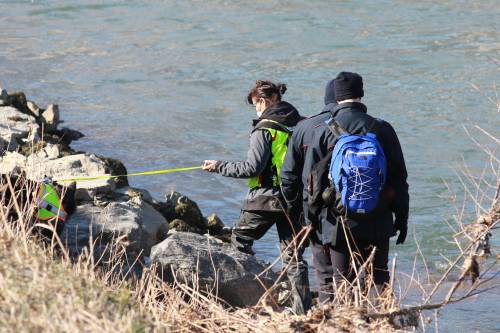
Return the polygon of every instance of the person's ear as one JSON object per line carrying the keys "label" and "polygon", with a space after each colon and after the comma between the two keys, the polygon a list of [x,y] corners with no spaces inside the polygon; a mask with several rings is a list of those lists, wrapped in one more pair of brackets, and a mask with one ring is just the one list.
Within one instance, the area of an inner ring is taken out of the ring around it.
{"label": "person's ear", "polygon": [[263,98],[262,97],[261,106],[261,111],[265,110],[269,105],[270,104],[268,100]]}

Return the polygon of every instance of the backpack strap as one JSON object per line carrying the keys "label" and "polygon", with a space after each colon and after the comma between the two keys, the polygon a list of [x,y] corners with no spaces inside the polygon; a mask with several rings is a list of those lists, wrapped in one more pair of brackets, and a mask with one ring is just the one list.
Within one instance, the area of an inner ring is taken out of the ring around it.
{"label": "backpack strap", "polygon": [[336,139],[341,138],[339,137],[345,134],[349,134],[347,130],[346,130],[340,125],[336,119],[332,117],[328,120],[326,122],[328,128],[334,135]]}
{"label": "backpack strap", "polygon": [[269,129],[267,128],[273,129],[284,132],[288,134],[292,133],[286,126],[278,122],[268,119],[264,119],[260,121],[253,127],[252,132],[258,129],[265,129],[263,128]]}

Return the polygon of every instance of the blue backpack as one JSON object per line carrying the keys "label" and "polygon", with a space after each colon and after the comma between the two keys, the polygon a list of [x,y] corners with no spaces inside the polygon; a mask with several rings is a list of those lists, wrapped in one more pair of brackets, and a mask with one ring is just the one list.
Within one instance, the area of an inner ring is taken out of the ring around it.
{"label": "blue backpack", "polygon": [[381,145],[377,138],[380,121],[375,119],[365,135],[353,135],[342,129],[342,128],[335,119],[331,119],[328,124],[331,131],[338,137],[332,153],[328,176],[343,207],[347,216],[358,217],[368,216],[375,211],[379,204],[381,193],[384,187],[387,177],[387,165],[385,155]]}

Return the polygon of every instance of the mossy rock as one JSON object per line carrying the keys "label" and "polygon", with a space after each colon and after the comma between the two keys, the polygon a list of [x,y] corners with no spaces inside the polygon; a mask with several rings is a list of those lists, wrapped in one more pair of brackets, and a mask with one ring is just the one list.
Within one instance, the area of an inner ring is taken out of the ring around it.
{"label": "mossy rock", "polygon": [[8,94],[9,98],[8,103],[23,113],[35,116],[34,115],[29,109],[27,106],[27,102],[26,95],[22,92],[13,92]]}
{"label": "mossy rock", "polygon": [[168,222],[172,221],[176,218],[175,213],[175,206],[170,205],[168,202],[155,202],[154,201],[153,206]]}
{"label": "mossy rock", "polygon": [[210,235],[221,235],[223,232],[225,226],[221,219],[214,213],[213,213],[207,217],[207,223],[208,231]]}
{"label": "mossy rock", "polygon": [[175,222],[172,228],[181,231],[188,231],[203,234],[208,232],[207,222],[197,204],[192,200],[178,192],[174,191],[166,195],[166,202],[156,204],[155,207],[168,221],[172,223],[176,220],[182,220],[184,224],[188,224],[188,226],[176,228]]}
{"label": "mossy rock", "polygon": [[200,210],[195,202],[188,198],[183,196],[179,200],[175,208],[176,217],[183,220],[188,222],[190,224],[195,228],[201,231],[202,235],[207,232],[207,226],[204,218]]}
{"label": "mossy rock", "polygon": [[[122,175],[126,175],[128,172],[126,168],[122,162],[116,159],[100,156],[96,156],[105,163],[105,166],[107,170],[111,175],[115,176]],[[129,186],[128,180],[126,176],[115,178],[114,179],[115,183],[118,188],[126,186]]]}
{"label": "mossy rock", "polygon": [[189,232],[193,233],[202,234],[204,233],[199,229],[192,225],[181,219],[174,219],[173,221],[169,223],[169,230],[174,230],[182,232]]}

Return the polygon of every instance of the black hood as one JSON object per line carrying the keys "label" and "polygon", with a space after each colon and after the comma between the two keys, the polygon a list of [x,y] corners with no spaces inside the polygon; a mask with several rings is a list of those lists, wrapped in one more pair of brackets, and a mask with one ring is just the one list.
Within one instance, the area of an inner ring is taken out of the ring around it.
{"label": "black hood", "polygon": [[280,123],[288,127],[292,127],[296,125],[303,118],[295,107],[289,103],[284,101],[280,101],[270,106],[264,110],[260,118],[253,120],[254,127],[260,120],[267,119],[275,121]]}

